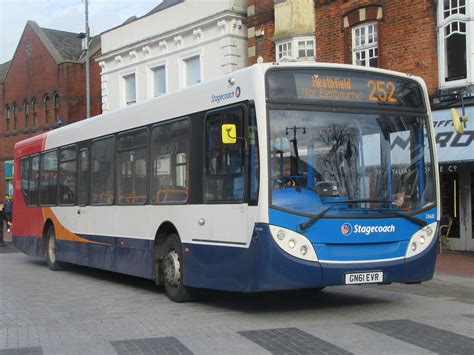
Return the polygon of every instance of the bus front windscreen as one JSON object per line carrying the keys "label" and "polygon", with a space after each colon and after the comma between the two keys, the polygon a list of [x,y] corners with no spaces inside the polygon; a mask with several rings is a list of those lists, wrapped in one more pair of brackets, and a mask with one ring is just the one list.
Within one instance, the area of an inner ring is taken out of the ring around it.
{"label": "bus front windscreen", "polygon": [[305,215],[317,215],[333,204],[338,204],[324,214],[331,215],[345,215],[357,213],[392,211],[411,214],[415,211],[433,206],[436,200],[433,174],[431,145],[427,128],[426,116],[417,114],[359,113],[342,110],[338,112],[328,111],[269,109],[270,147],[271,203],[274,207],[294,213]]}

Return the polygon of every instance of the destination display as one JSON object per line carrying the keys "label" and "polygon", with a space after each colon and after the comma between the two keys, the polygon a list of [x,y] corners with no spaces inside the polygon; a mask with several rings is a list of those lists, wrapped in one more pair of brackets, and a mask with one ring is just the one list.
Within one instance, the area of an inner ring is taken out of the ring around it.
{"label": "destination display", "polygon": [[267,84],[268,100],[273,101],[283,101],[304,100],[325,101],[352,104],[357,103],[407,107],[412,108],[420,108],[424,106],[420,87],[415,81],[392,76],[363,72],[343,70],[312,70],[284,69],[271,71],[267,75]]}

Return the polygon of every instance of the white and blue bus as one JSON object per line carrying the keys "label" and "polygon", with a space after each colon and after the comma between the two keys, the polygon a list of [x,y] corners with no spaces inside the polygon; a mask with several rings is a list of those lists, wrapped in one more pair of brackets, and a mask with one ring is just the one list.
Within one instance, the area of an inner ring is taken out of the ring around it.
{"label": "white and blue bus", "polygon": [[164,286],[170,299],[178,302],[190,299],[193,289],[200,288],[248,292],[311,288],[318,289],[333,285],[356,284],[420,283],[432,279],[436,259],[439,213],[438,170],[427,88],[420,78],[385,70],[330,64],[257,64],[213,80],[57,129],[18,143],[15,150],[15,191],[13,240],[16,247],[28,254],[47,257],[49,267],[55,271],[67,262],[152,279]]}

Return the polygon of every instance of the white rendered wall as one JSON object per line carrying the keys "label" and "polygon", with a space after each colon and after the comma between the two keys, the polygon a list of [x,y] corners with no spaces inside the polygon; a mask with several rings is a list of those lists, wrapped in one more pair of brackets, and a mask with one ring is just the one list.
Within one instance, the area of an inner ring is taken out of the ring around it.
{"label": "white rendered wall", "polygon": [[135,72],[136,80],[136,101],[140,102],[154,97],[152,68],[162,65],[166,66],[166,87],[168,93],[186,86],[185,77],[185,59],[199,55],[201,68],[201,82],[209,79],[245,67],[247,60],[247,29],[244,24],[246,9],[246,1],[240,0],[185,0],[184,2],[154,14],[139,19],[133,22],[102,34],[102,55],[98,60],[101,67],[102,91],[102,107],[104,112],[126,106],[125,97],[124,76]]}

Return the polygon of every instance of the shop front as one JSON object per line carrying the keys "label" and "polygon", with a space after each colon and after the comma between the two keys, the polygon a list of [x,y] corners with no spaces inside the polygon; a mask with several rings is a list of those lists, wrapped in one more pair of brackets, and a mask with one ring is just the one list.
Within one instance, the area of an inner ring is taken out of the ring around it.
{"label": "shop front", "polygon": [[454,250],[461,250],[474,251],[473,225],[474,221],[474,106],[466,107],[465,112],[469,119],[465,126],[463,135],[456,133],[453,127],[450,109],[433,111],[433,122],[436,134],[437,150],[440,167],[440,178],[442,221],[445,225],[451,217],[452,225],[448,236],[450,244]]}

